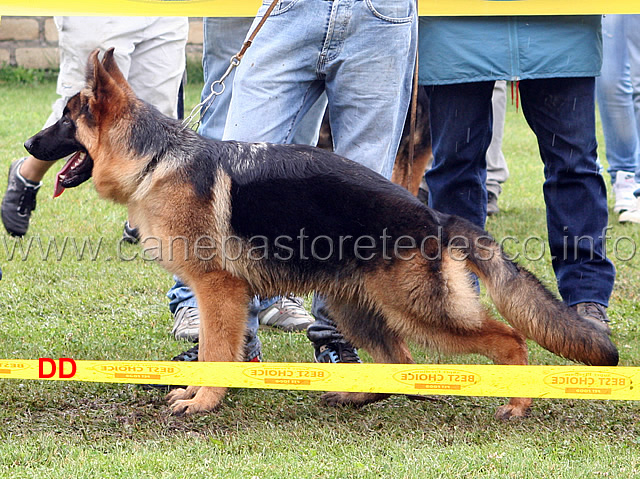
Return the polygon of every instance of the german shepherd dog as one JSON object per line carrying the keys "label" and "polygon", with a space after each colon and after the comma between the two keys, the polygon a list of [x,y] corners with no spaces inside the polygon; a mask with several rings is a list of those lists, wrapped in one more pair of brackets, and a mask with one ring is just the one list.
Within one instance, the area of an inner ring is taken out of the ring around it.
{"label": "german shepherd dog", "polygon": [[[342,334],[357,347],[366,349],[377,363],[413,363],[406,340],[447,353],[479,353],[499,364],[527,365],[526,337],[562,357],[592,365],[617,365],[619,356],[606,331],[579,315],[549,292],[533,275],[507,259],[496,242],[487,233],[463,219],[428,209],[406,190],[361,165],[321,149],[306,146],[207,140],[136,98],[108,50],[100,62],[97,50],[89,57],[85,88],[69,100],[60,121],[26,141],[26,150],[43,161],[56,160],[77,150],[58,175],[57,189],[74,187],[92,177],[99,196],[127,205],[130,217],[139,228],[143,240],[154,237],[161,246],[160,264],[192,286],[200,306],[201,322],[199,359],[205,361],[242,361],[247,306],[252,295],[304,294],[315,291],[326,295],[328,307]],[[190,386],[172,391],[167,397],[173,413],[180,415],[212,410],[220,404],[226,388]],[[358,406],[384,398],[384,394],[332,392],[322,396],[329,404]],[[470,272],[481,278],[501,315],[514,327],[493,319],[480,302]],[[526,415],[532,399],[514,398],[497,410],[499,419]],[[169,254],[176,237],[185,245],[184,254]],[[207,257],[201,252],[204,237]]]}

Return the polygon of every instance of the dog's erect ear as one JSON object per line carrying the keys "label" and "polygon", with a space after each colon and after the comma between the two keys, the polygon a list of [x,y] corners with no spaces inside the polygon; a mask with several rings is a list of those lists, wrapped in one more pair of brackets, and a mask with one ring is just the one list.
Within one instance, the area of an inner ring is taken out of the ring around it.
{"label": "dog's erect ear", "polygon": [[120,111],[119,105],[128,104],[127,98],[127,94],[107,71],[98,58],[99,50],[97,49],[91,53],[87,64],[86,77],[86,87],[89,91],[89,98],[91,109],[96,112],[104,110],[116,113]]}
{"label": "dog's erect ear", "polygon": [[121,87],[126,90],[132,91],[129,85],[121,71],[118,66],[114,56],[114,52],[115,48],[112,47],[106,51],[103,57],[102,64],[105,69],[109,74],[116,82]]}
{"label": "dog's erect ear", "polygon": [[100,99],[104,94],[108,94],[112,90],[117,88],[117,84],[99,60],[99,49],[95,49],[90,55],[88,61],[86,71],[86,85],[92,92],[96,99]]}
{"label": "dog's erect ear", "polygon": [[89,89],[93,90],[95,86],[98,66],[102,67],[98,59],[99,49],[94,49],[90,54],[87,62],[85,74],[85,81],[86,85]]}

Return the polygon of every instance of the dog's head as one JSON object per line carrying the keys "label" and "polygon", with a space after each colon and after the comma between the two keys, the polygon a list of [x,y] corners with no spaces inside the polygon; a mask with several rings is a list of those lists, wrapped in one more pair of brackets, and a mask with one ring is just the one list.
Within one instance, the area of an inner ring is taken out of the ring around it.
{"label": "dog's head", "polygon": [[53,125],[41,131],[26,141],[24,146],[31,155],[43,161],[54,161],[66,156],[73,154],[57,176],[54,196],[59,196],[65,188],[75,187],[89,179],[93,174],[94,162],[113,154],[118,142],[111,133],[115,130],[115,126],[121,118],[126,117],[126,111],[136,99],[134,94],[118,67],[114,58],[114,48],[105,52],[102,62],[98,59],[99,50],[92,51],[87,64],[85,87],[68,101],[61,118]]}
{"label": "dog's head", "polygon": [[54,197],[59,196],[64,190],[78,185],[89,179],[92,175],[93,163],[83,144],[78,141],[77,134],[76,118],[78,109],[77,105],[81,100],[80,94],[76,94],[69,101],[64,110],[63,115],[59,121],[28,139],[24,145],[28,152],[35,157],[44,161],[54,161],[66,156],[72,155],[56,178]]}

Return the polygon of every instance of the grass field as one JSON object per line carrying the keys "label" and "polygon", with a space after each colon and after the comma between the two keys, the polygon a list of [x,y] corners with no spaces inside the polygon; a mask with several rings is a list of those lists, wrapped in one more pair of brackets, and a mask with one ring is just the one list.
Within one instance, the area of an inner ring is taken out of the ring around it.
{"label": "grass field", "polygon": [[[440,397],[418,402],[399,396],[358,410],[328,408],[319,402],[320,393],[256,390],[231,390],[219,412],[187,418],[171,417],[161,393],[127,385],[1,380],[0,385],[0,478],[172,478],[195,477],[251,478],[416,478],[625,478],[640,477],[640,412],[637,403],[575,400],[535,400],[530,418],[502,424],[492,417],[502,398]],[[90,181],[53,201],[53,174],[48,174],[39,196],[29,233],[22,242],[0,234],[0,264],[5,275],[0,284],[0,358],[71,357],[75,359],[166,360],[190,346],[170,339],[171,320],[165,295],[173,280],[157,265],[139,258],[129,261],[118,258],[137,256],[137,246],[116,251],[126,213],[123,208],[98,199]],[[489,220],[487,228],[496,238],[546,236],[544,208],[541,191],[542,169],[534,139],[520,111],[509,105],[504,148],[511,174],[500,199],[501,213]],[[614,339],[621,351],[621,365],[640,366],[639,320],[640,316],[640,258],[635,249],[640,243],[640,226],[618,224],[612,215],[610,249],[619,274],[610,309]],[[24,82],[0,79],[0,96],[4,104],[0,118],[0,172],[4,175],[11,161],[24,154],[22,142],[41,128],[55,97],[55,84],[46,78]],[[262,331],[264,360],[311,362],[312,350],[304,334]],[[417,361],[427,363],[487,363],[485,357],[445,357],[429,352],[414,351]],[[542,259],[521,261],[553,289],[554,279],[547,251]],[[568,364],[532,343],[531,364]],[[70,242],[63,254],[59,253],[65,238],[74,238],[78,247],[89,240],[94,250],[79,256]],[[188,84],[188,105],[194,104],[199,96],[200,84]],[[57,256],[51,248],[54,240],[59,249]]]}

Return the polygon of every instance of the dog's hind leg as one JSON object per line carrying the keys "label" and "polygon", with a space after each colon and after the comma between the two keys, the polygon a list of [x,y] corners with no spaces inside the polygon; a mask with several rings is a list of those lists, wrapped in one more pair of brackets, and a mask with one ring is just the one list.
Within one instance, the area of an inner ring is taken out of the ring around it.
{"label": "dog's hind leg", "polygon": [[[202,361],[221,362],[238,361],[242,360],[249,296],[247,283],[226,272],[213,272],[193,277],[189,283],[196,295],[201,318],[198,359]],[[186,389],[176,389],[168,394],[167,399],[174,415],[183,415],[212,410],[219,405],[227,389],[220,387],[200,387],[190,386]]]}
{"label": "dog's hind leg", "polygon": [[[484,316],[478,327],[468,329],[460,328],[438,329],[429,334],[429,344],[439,350],[449,354],[480,354],[487,357],[497,364],[506,365],[528,365],[528,354],[525,339],[520,333],[506,324],[491,318],[488,312],[484,311]],[[496,417],[505,420],[515,417],[522,417],[527,414],[532,402],[530,398],[514,398],[510,399],[509,403],[498,408],[496,412]]]}
{"label": "dog's hind leg", "polygon": [[[382,363],[414,363],[413,359],[406,344],[402,338],[389,329],[382,314],[347,304],[339,304],[328,300],[328,306],[332,316],[344,337],[357,347],[366,350],[372,357],[375,362]],[[329,392],[322,395],[322,400],[328,404],[334,406],[350,405],[358,407],[387,398],[390,394],[357,392]]]}
{"label": "dog's hind leg", "polygon": [[[520,333],[506,324],[493,319],[481,304],[464,262],[453,258],[444,250],[439,263],[428,260],[425,256],[417,255],[406,261],[397,261],[382,274],[375,272],[367,278],[367,286],[371,297],[376,300],[388,321],[389,328],[403,337],[411,338],[427,347],[449,354],[483,354],[498,364],[513,365],[527,365],[527,350],[524,338]],[[512,398],[508,404],[498,409],[497,416],[504,419],[526,415],[532,399],[524,398]]]}

